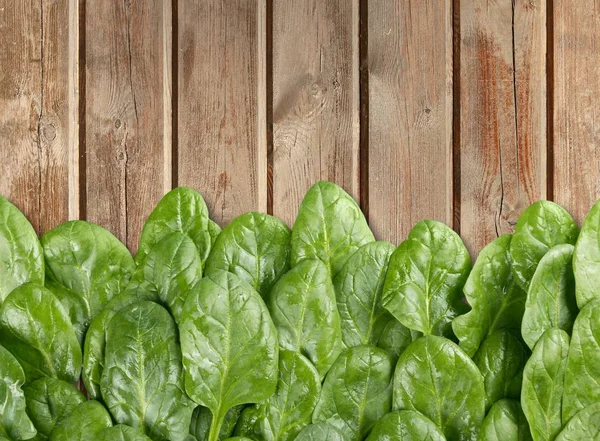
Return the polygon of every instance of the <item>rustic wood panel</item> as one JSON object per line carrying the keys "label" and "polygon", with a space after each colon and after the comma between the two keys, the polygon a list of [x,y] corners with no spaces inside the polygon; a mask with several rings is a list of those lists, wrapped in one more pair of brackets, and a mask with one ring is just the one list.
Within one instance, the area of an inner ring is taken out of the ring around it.
{"label": "rustic wood panel", "polygon": [[171,19],[170,1],[87,2],[85,11],[86,27],[85,45],[86,91],[85,145],[86,153],[86,206],[87,219],[105,226],[120,238],[131,250],[135,252],[143,222],[163,194],[171,186],[170,145],[171,104],[170,93],[171,46]]}
{"label": "rustic wood panel", "polygon": [[521,211],[532,202],[546,197],[546,14],[545,1],[516,0],[486,1],[464,0],[460,2],[461,41],[460,46],[460,161],[461,165],[460,176],[460,228],[469,249],[474,254],[498,235],[511,232]]}
{"label": "rustic wood panel", "polygon": [[358,34],[359,0],[314,0],[300,1],[274,0],[273,9],[273,213],[291,225],[295,218],[300,200],[311,185],[320,180],[337,182],[358,200],[359,194],[359,109]]}
{"label": "rustic wood panel", "polygon": [[265,33],[264,0],[240,1],[204,0],[180,0],[178,8],[178,126],[178,184],[199,189],[207,202],[212,218],[223,225],[239,214],[249,210],[267,211],[266,168],[267,149],[264,129],[266,119],[264,97],[258,98],[265,90],[264,52],[265,36],[258,33]]}
{"label": "rustic wood panel", "polygon": [[574,2],[563,0],[554,0],[554,23],[554,146],[554,200],[571,212],[580,224],[583,220],[585,215],[600,196],[600,151],[598,147],[600,140],[599,122],[600,78],[600,4],[591,0],[585,0]]}
{"label": "rustic wood panel", "polygon": [[76,93],[68,87],[73,84],[73,64],[76,59],[76,47],[72,47],[72,33],[77,30],[76,13],[76,2],[62,1],[52,2],[16,1],[0,0],[0,125],[0,151],[3,166],[0,193],[17,205],[30,220],[38,232],[42,233],[75,215],[76,207],[70,207],[70,202],[76,201],[75,186],[69,187],[69,161],[74,155],[72,150],[76,147],[70,134],[76,131],[75,123],[77,111]]}
{"label": "rustic wood panel", "polygon": [[370,223],[377,237],[397,243],[404,239],[414,224],[421,219],[435,219],[452,224],[452,5],[450,0],[443,1],[379,0],[370,2],[368,12],[369,120],[368,186]]}

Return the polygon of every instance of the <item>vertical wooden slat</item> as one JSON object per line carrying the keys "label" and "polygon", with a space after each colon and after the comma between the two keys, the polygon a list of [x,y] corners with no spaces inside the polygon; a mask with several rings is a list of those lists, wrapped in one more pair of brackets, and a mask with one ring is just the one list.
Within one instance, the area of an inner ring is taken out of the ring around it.
{"label": "vertical wooden slat", "polygon": [[291,225],[295,218],[300,200],[311,185],[322,179],[338,183],[355,198],[359,198],[359,49],[358,34],[359,0],[313,0],[301,1],[273,0],[273,213]]}
{"label": "vertical wooden slat", "polygon": [[179,22],[178,27],[178,89],[178,184],[193,187],[202,193],[208,205],[212,217],[222,226],[239,214],[249,210],[266,211],[266,162],[267,148],[264,134],[259,132],[264,129],[265,104],[259,100],[259,94],[264,94],[264,67],[258,59],[264,56],[264,24],[258,24],[265,20],[263,0],[235,1],[209,0],[180,0],[178,7]]}
{"label": "vertical wooden slat", "polygon": [[417,221],[424,219],[436,219],[452,225],[452,7],[452,1],[378,0],[369,2],[368,17],[369,117],[369,213],[370,223],[377,237],[397,243],[403,239]]}
{"label": "vertical wooden slat", "polygon": [[74,3],[67,1],[53,2],[0,0],[0,153],[3,162],[0,192],[18,206],[30,220],[38,232],[42,233],[69,218],[69,159],[75,146],[70,140],[73,118],[77,113],[76,96],[68,87],[73,81],[74,70],[70,68],[69,52],[74,49],[70,43],[72,35],[76,30],[77,20],[70,20]]}
{"label": "vertical wooden slat", "polygon": [[591,207],[600,196],[600,115],[600,108],[598,104],[600,97],[600,6],[597,1],[587,0],[575,1],[554,0],[554,116],[554,200],[565,207],[580,224]]}
{"label": "vertical wooden slat", "polygon": [[475,254],[498,235],[511,232],[521,211],[532,202],[546,197],[546,12],[544,1],[514,0],[488,1],[462,0],[460,4],[461,40],[460,92],[461,115],[460,139],[461,167],[461,232],[470,251]]}
{"label": "vertical wooden slat", "polygon": [[152,1],[94,2],[86,3],[86,175],[86,188],[87,218],[111,230],[134,252],[143,222],[163,194],[170,180],[168,174],[170,170],[164,144],[169,142],[170,100],[165,90],[169,88],[170,53],[170,8],[161,0]]}

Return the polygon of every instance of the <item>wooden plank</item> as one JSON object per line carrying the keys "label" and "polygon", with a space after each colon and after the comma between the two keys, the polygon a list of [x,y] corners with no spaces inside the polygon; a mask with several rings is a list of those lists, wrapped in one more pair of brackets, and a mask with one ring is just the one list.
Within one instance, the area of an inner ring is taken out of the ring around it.
{"label": "wooden plank", "polygon": [[69,201],[77,197],[68,193],[76,191],[75,187],[69,185],[69,158],[75,156],[71,150],[76,147],[69,135],[77,130],[73,125],[77,114],[77,95],[67,86],[74,81],[75,71],[69,54],[73,51],[72,36],[77,31],[76,4],[68,1],[50,2],[29,1],[25,2],[2,0],[0,4],[0,118],[0,154],[3,159],[3,176],[0,182],[0,192],[18,206],[30,220],[38,232],[42,233],[68,219],[70,212]]}
{"label": "wooden plank", "polygon": [[296,217],[299,202],[311,185],[320,180],[335,181],[358,200],[359,194],[359,93],[358,0],[313,0],[301,1],[273,0],[273,213],[291,225]]}
{"label": "wooden plank", "polygon": [[600,149],[598,148],[600,133],[598,129],[600,117],[598,102],[600,95],[600,4],[591,0],[585,0],[574,2],[555,0],[554,17],[554,110],[553,114],[554,126],[553,148],[554,156],[554,200],[565,207],[580,224],[591,207],[600,196]]}
{"label": "wooden plank", "polygon": [[143,2],[86,2],[86,53],[86,122],[85,133],[86,155],[86,206],[87,219],[108,228],[135,253],[143,222],[165,191],[170,190],[170,124],[171,14],[169,2],[154,0]]}
{"label": "wooden plank", "polygon": [[209,207],[211,217],[223,226],[237,215],[250,210],[266,211],[266,157],[267,153],[266,138],[263,132],[266,118],[264,97],[259,100],[259,92],[264,95],[265,65],[259,59],[264,56],[265,8],[262,0],[240,2],[216,0],[180,0],[178,8],[178,126],[178,184],[193,187],[202,193]]}
{"label": "wooden plank", "polygon": [[471,253],[475,256],[482,247],[501,234],[512,232],[520,212],[532,202],[546,197],[546,15],[545,2],[534,2],[527,0],[509,0],[480,2],[476,0],[460,1],[461,40],[460,45],[460,103],[461,107],[460,142],[461,183],[460,194],[461,231]]}
{"label": "wooden plank", "polygon": [[452,14],[451,0],[442,1],[378,0],[369,3],[368,15],[369,115],[368,191],[370,223],[377,237],[395,243],[404,239],[414,224],[423,219],[436,219],[452,225]]}

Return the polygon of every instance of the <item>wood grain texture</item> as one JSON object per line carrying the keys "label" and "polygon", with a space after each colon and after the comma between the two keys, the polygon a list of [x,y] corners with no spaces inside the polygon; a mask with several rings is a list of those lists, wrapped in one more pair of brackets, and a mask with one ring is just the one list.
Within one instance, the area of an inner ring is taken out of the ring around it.
{"label": "wood grain texture", "polygon": [[0,153],[3,159],[0,193],[17,205],[25,214],[38,232],[42,233],[69,218],[69,158],[73,156],[71,150],[76,146],[70,141],[77,110],[76,96],[68,87],[72,79],[73,72],[69,58],[71,33],[76,32],[76,21],[70,20],[74,2],[64,1],[51,2],[27,1],[0,1],[0,92]]}
{"label": "wood grain texture", "polygon": [[295,218],[300,200],[311,185],[320,180],[328,180],[339,184],[355,198],[359,198],[359,109],[358,34],[359,0],[312,0],[300,1],[274,0],[273,11],[273,213],[291,225]]}
{"label": "wood grain texture", "polygon": [[436,219],[452,225],[452,1],[377,0],[369,3],[368,17],[369,113],[369,220],[377,238],[397,243],[404,239],[414,224],[423,219]]}
{"label": "wood grain texture", "polygon": [[258,61],[264,55],[264,35],[259,36],[259,32],[265,32],[263,0],[236,1],[222,0],[180,0],[178,8],[178,48],[178,184],[192,187],[200,191],[208,204],[211,217],[222,226],[238,215],[250,210],[266,211],[266,162],[267,148],[265,134],[259,134],[259,126],[264,130],[265,104],[259,101],[259,90],[264,94],[264,61]]}
{"label": "wood grain texture", "polygon": [[88,220],[108,228],[135,253],[143,222],[162,196],[170,187],[170,118],[170,94],[164,91],[170,88],[169,80],[171,65],[171,24],[170,7],[165,7],[162,0],[142,1],[127,1],[120,2],[86,2],[86,121],[85,133],[86,153],[86,210]]}
{"label": "wood grain texture", "polygon": [[600,142],[600,109],[599,105],[600,93],[600,6],[597,2],[590,0],[571,2],[563,0],[554,0],[554,115],[554,200],[564,206],[580,224],[591,207],[600,196],[600,150],[598,146]]}
{"label": "wood grain texture", "polygon": [[460,4],[461,39],[460,46],[460,95],[461,117],[460,125],[461,185],[460,212],[461,232],[468,247],[473,255],[498,235],[512,232],[520,212],[532,202],[546,197],[546,2],[534,0],[498,0],[492,1],[462,0]]}

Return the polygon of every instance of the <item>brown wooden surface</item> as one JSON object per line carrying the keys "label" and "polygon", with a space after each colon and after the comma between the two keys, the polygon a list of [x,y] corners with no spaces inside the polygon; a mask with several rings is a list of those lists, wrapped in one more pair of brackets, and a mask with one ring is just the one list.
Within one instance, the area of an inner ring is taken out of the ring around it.
{"label": "brown wooden surface", "polygon": [[474,253],[499,235],[511,232],[521,211],[533,201],[546,198],[546,24],[545,3],[526,0],[507,0],[484,2],[476,0],[463,0],[460,4],[460,184],[460,230],[469,249]]}
{"label": "brown wooden surface", "polygon": [[596,120],[600,98],[600,14],[594,1],[466,0],[296,0],[201,0],[94,2],[87,0],[0,1],[0,153],[3,157],[0,192],[21,207],[40,234],[68,218],[85,218],[107,227],[135,251],[142,223],[159,198],[174,185],[189,185],[204,194],[214,219],[222,225],[247,210],[269,211],[291,224],[303,193],[319,178],[339,183],[364,206],[377,238],[399,243],[417,220],[434,217],[458,229],[474,255],[495,236],[512,231],[520,211],[536,199],[552,198],[571,211],[579,222],[600,195],[600,144]]}
{"label": "brown wooden surface", "polygon": [[452,190],[453,176],[452,141],[452,5],[450,0],[440,1],[383,0],[369,3],[368,17],[369,119],[368,203],[370,224],[378,238],[389,240],[396,244],[403,240],[414,224],[422,219],[434,219],[452,224]]}

